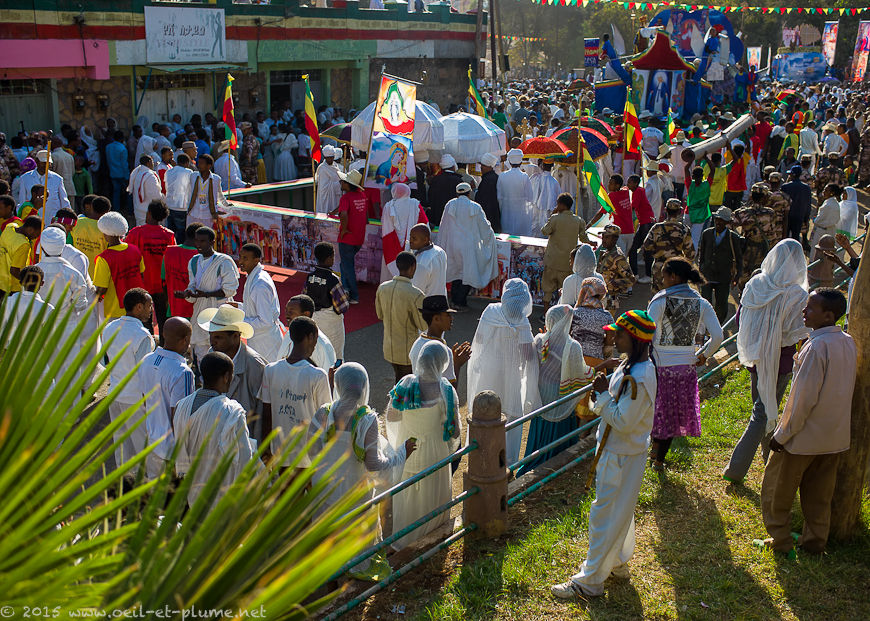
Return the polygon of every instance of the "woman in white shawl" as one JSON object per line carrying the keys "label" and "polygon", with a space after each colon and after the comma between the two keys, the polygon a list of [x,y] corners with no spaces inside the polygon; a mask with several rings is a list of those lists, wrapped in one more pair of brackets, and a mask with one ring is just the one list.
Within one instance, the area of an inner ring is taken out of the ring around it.
{"label": "woman in white shawl", "polygon": [[[514,277],[504,283],[500,303],[489,304],[482,313],[473,341],[467,376],[469,403],[482,390],[492,390],[501,397],[502,410],[510,421],[516,419],[540,406],[540,395],[538,391],[538,359],[528,318],[532,310],[533,305],[528,286],[524,281]],[[522,438],[522,425],[507,432],[507,464],[515,463],[519,458]]]}
{"label": "woman in white shawl", "polygon": [[597,260],[594,250],[591,245],[584,243],[575,249],[572,264],[573,274],[566,277],[563,283],[559,304],[566,304],[574,307],[577,303],[582,282],[589,277],[599,278],[602,282],[605,282],[603,276],[597,272]]}
{"label": "woman in white shawl", "polygon": [[392,198],[384,207],[381,218],[382,226],[382,240],[384,267],[380,280],[385,281],[399,274],[394,261],[400,252],[409,250],[409,240],[411,228],[421,222],[428,222],[418,200],[410,196],[411,192],[410,187],[403,183],[393,183],[390,188]]}
{"label": "woman in white shawl", "polygon": [[79,131],[79,135],[83,145],[85,146],[88,169],[93,173],[97,173],[100,166],[100,156],[98,144],[94,137],[91,134],[90,129],[86,126],[82,126]]}
{"label": "woman in white shawl", "polygon": [[[375,486],[386,488],[392,486],[400,474],[407,457],[414,452],[415,443],[407,439],[394,450],[379,432],[377,413],[369,407],[369,380],[366,370],[360,364],[351,362],[343,365],[336,370],[334,378],[334,402],[321,405],[310,424],[309,433],[313,440],[309,453],[313,463],[325,451],[317,465],[313,480],[315,484],[327,476],[330,480],[330,492],[318,510],[320,515],[351,490],[360,484],[372,486],[369,498],[374,494]],[[350,573],[357,578],[370,578],[384,568],[386,561],[380,554],[355,566]],[[331,468],[341,461],[336,471]]]}
{"label": "woman in white shawl", "polygon": [[[557,305],[548,310],[545,317],[546,331],[533,337],[540,364],[538,379],[538,389],[542,407],[580,388],[594,377],[594,369],[585,364],[582,346],[570,336],[574,308],[568,305]],[[580,398],[580,396],[531,420],[525,451],[526,456],[576,429],[579,423],[574,410]],[[538,466],[577,441],[576,437],[525,464],[516,474],[520,476]]]}
{"label": "woman in white shawl", "polygon": [[293,150],[299,147],[298,140],[294,134],[288,133],[281,144],[280,152],[274,163],[274,177],[276,181],[288,181],[296,179],[298,175],[294,157]]}
{"label": "woman in white shawl", "polygon": [[763,457],[766,462],[767,442],[762,441],[775,429],[780,403],[791,374],[796,343],[809,333],[803,322],[801,312],[808,298],[806,262],[801,245],[796,239],[784,239],[774,246],[762,262],[761,273],[752,277],[744,288],[738,311],[738,328],[737,346],[740,363],[750,369],[753,404],[753,411],[747,427],[735,448],[723,476],[730,483],[741,483],[749,469],[759,445],[763,443]]}
{"label": "woman in white shawl", "polygon": [[[416,442],[416,451],[406,459],[400,480],[405,480],[447,457],[458,449],[461,430],[458,395],[450,382],[442,377],[448,364],[449,354],[447,347],[439,341],[430,341],[423,346],[416,362],[416,374],[405,376],[391,391],[386,413],[387,438],[395,449],[412,437]],[[450,501],[452,495],[451,468],[445,466],[395,495],[393,499],[393,532],[397,533],[436,508]],[[409,532],[391,545],[398,550],[412,543],[447,522],[450,514],[449,510]]]}
{"label": "woman in white shawl", "polygon": [[138,165],[142,155],[148,155],[153,161],[155,166],[160,162],[160,158],[155,156],[157,155],[154,150],[156,143],[155,139],[147,135],[143,135],[139,140],[137,144],[136,153],[134,159],[134,163]]}
{"label": "woman in white shawl", "polygon": [[837,228],[837,233],[841,233],[847,235],[851,241],[857,236],[858,222],[858,212],[857,193],[855,187],[849,186],[844,189],[845,197],[839,204],[840,210],[840,219]]}

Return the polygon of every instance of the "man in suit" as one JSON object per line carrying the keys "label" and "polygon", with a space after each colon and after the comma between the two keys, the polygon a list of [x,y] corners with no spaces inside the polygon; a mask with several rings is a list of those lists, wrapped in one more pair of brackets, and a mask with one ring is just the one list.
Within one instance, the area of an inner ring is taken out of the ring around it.
{"label": "man in suit", "polygon": [[264,370],[269,361],[241,341],[242,337],[249,339],[253,334],[253,328],[244,320],[245,316],[244,311],[225,303],[217,309],[206,309],[196,318],[202,328],[208,331],[211,350],[225,354],[233,361],[233,376],[226,395],[241,404],[247,413],[249,435],[254,438],[260,438],[260,431],[262,411],[262,404],[257,395],[260,389]]}
{"label": "man in suit", "polygon": [[728,228],[728,224],[733,220],[730,208],[720,207],[713,215],[714,226],[703,231],[699,242],[698,257],[700,271],[707,281],[701,288],[701,294],[714,308],[720,323],[725,320],[728,309],[728,301],[731,285],[736,286],[741,276],[743,267],[742,246],[743,241],[740,235]]}

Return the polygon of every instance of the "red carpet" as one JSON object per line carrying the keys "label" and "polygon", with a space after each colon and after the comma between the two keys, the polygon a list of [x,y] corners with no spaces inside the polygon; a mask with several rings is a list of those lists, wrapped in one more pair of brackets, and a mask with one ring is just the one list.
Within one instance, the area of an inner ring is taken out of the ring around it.
{"label": "red carpet", "polygon": [[[360,302],[356,305],[351,305],[345,316],[345,332],[349,333],[373,325],[379,321],[376,315],[374,301],[377,286],[367,283],[359,283]],[[281,320],[284,321],[284,309],[287,302],[292,296],[301,293],[307,273],[291,269],[274,266],[264,266],[272,277],[278,294],[281,308]],[[241,301],[246,275],[241,273],[239,287],[236,299]]]}

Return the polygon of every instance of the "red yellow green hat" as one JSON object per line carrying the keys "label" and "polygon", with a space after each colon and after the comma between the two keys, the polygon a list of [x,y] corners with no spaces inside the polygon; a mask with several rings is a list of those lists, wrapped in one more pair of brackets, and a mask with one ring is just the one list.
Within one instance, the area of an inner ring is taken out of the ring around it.
{"label": "red yellow green hat", "polygon": [[655,323],[646,311],[638,310],[631,310],[622,314],[616,319],[614,323],[603,326],[604,331],[611,331],[626,330],[634,337],[639,340],[645,342],[651,342],[655,329]]}

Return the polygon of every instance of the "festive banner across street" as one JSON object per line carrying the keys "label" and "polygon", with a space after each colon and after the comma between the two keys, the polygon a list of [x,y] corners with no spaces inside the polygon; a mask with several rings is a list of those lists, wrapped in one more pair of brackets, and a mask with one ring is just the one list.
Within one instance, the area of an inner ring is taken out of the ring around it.
{"label": "festive banner across street", "polygon": [[715,10],[725,13],[754,12],[765,14],[775,14],[782,15],[794,13],[812,15],[856,15],[863,12],[870,11],[870,6],[855,8],[814,7],[780,7],[729,5],[707,5],[664,2],[628,2],[620,0],[531,0],[532,3],[553,6],[571,6],[586,7],[603,3],[621,5],[624,9],[635,10],[657,10],[671,8],[683,9],[688,11],[705,10]]}
{"label": "festive banner across street", "polygon": [[825,24],[822,36],[822,53],[829,67],[832,66],[834,62],[838,33],[839,21],[828,21]]}

